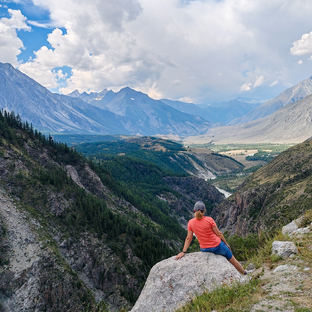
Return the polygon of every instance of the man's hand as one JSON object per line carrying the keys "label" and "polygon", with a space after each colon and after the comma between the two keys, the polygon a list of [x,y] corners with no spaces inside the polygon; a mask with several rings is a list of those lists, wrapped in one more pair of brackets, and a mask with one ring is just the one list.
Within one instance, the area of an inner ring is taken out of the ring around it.
{"label": "man's hand", "polygon": [[186,253],[181,252],[176,256],[175,260],[178,260],[182,258],[185,254]]}

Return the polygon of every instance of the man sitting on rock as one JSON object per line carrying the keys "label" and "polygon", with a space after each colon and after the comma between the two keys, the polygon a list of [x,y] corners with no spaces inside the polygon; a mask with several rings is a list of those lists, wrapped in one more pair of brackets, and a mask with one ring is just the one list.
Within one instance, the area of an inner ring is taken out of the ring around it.
{"label": "man sitting on rock", "polygon": [[201,251],[204,252],[212,252],[212,253],[225,256],[230,263],[242,274],[247,275],[247,273],[242,266],[236,259],[231,252],[230,247],[227,243],[223,235],[218,228],[214,220],[210,217],[204,217],[205,210],[205,206],[203,202],[199,201],[194,205],[195,218],[191,219],[188,223],[188,233],[185,242],[184,247],[182,252],[177,255],[175,259],[178,260],[182,258],[185,254],[193,238],[193,233],[195,234],[199,242]]}

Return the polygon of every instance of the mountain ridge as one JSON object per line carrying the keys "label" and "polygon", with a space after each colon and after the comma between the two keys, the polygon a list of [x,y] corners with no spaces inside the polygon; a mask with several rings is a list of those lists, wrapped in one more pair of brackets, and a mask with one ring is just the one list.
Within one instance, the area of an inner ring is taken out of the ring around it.
{"label": "mountain ridge", "polygon": [[245,115],[239,118],[233,120],[227,125],[235,125],[249,122],[250,121],[262,118],[267,116],[273,113],[283,106],[296,102],[302,99],[307,96],[312,94],[312,75],[311,77],[300,82],[294,86],[285,90],[277,96],[267,101],[260,106],[252,110]]}
{"label": "mountain ridge", "polygon": [[223,144],[228,143],[300,143],[312,136],[312,95],[310,95],[297,102],[283,106],[278,110],[272,114],[262,118],[248,122],[248,123],[231,126],[220,127],[209,129],[205,135],[200,136],[190,137],[184,140],[184,144],[190,144],[193,142],[202,143],[210,142]]}

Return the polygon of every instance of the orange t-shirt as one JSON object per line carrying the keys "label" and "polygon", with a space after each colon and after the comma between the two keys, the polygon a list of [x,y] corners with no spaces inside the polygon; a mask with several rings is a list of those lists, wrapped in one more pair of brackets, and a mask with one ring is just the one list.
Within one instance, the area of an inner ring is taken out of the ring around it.
{"label": "orange t-shirt", "polygon": [[201,248],[211,248],[216,247],[220,244],[221,240],[221,238],[216,235],[213,231],[212,228],[216,226],[216,224],[214,220],[210,217],[204,217],[200,220],[199,220],[195,218],[191,219],[188,223],[188,231],[192,231],[196,236],[199,242]]}

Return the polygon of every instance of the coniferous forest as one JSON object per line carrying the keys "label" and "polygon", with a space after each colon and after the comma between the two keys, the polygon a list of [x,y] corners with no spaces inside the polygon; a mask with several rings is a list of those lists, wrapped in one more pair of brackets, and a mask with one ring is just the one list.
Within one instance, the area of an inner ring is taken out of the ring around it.
{"label": "coniferous forest", "polygon": [[[51,135],[45,136],[12,112],[2,111],[0,115],[0,164],[1,186],[14,200],[19,211],[32,220],[32,224],[39,224],[34,229],[41,241],[43,248],[48,248],[51,254],[72,278],[77,280],[76,285],[84,285],[79,276],[83,273],[89,278],[95,289],[100,289],[103,293],[103,301],[115,307],[131,306],[139,295],[149,271],[154,264],[177,253],[180,249],[186,234],[178,220],[177,213],[161,196],[170,196],[179,202],[183,202],[192,207],[194,200],[188,197],[180,190],[175,190],[173,182],[165,183],[169,176],[178,179],[189,179],[185,173],[172,171],[147,160],[131,157],[108,156],[104,159],[88,158],[63,143],[54,141]],[[9,263],[10,248],[1,242],[3,254],[1,264]],[[90,293],[85,293],[83,300],[91,306],[95,304]],[[187,220],[191,213],[184,207],[178,214],[184,215]],[[51,283],[56,279],[65,283],[64,278],[55,273],[51,278]],[[206,198],[209,205],[214,205],[213,199]],[[6,227],[1,225],[1,233],[6,233]],[[187,183],[195,183],[197,178],[193,178]]]}

